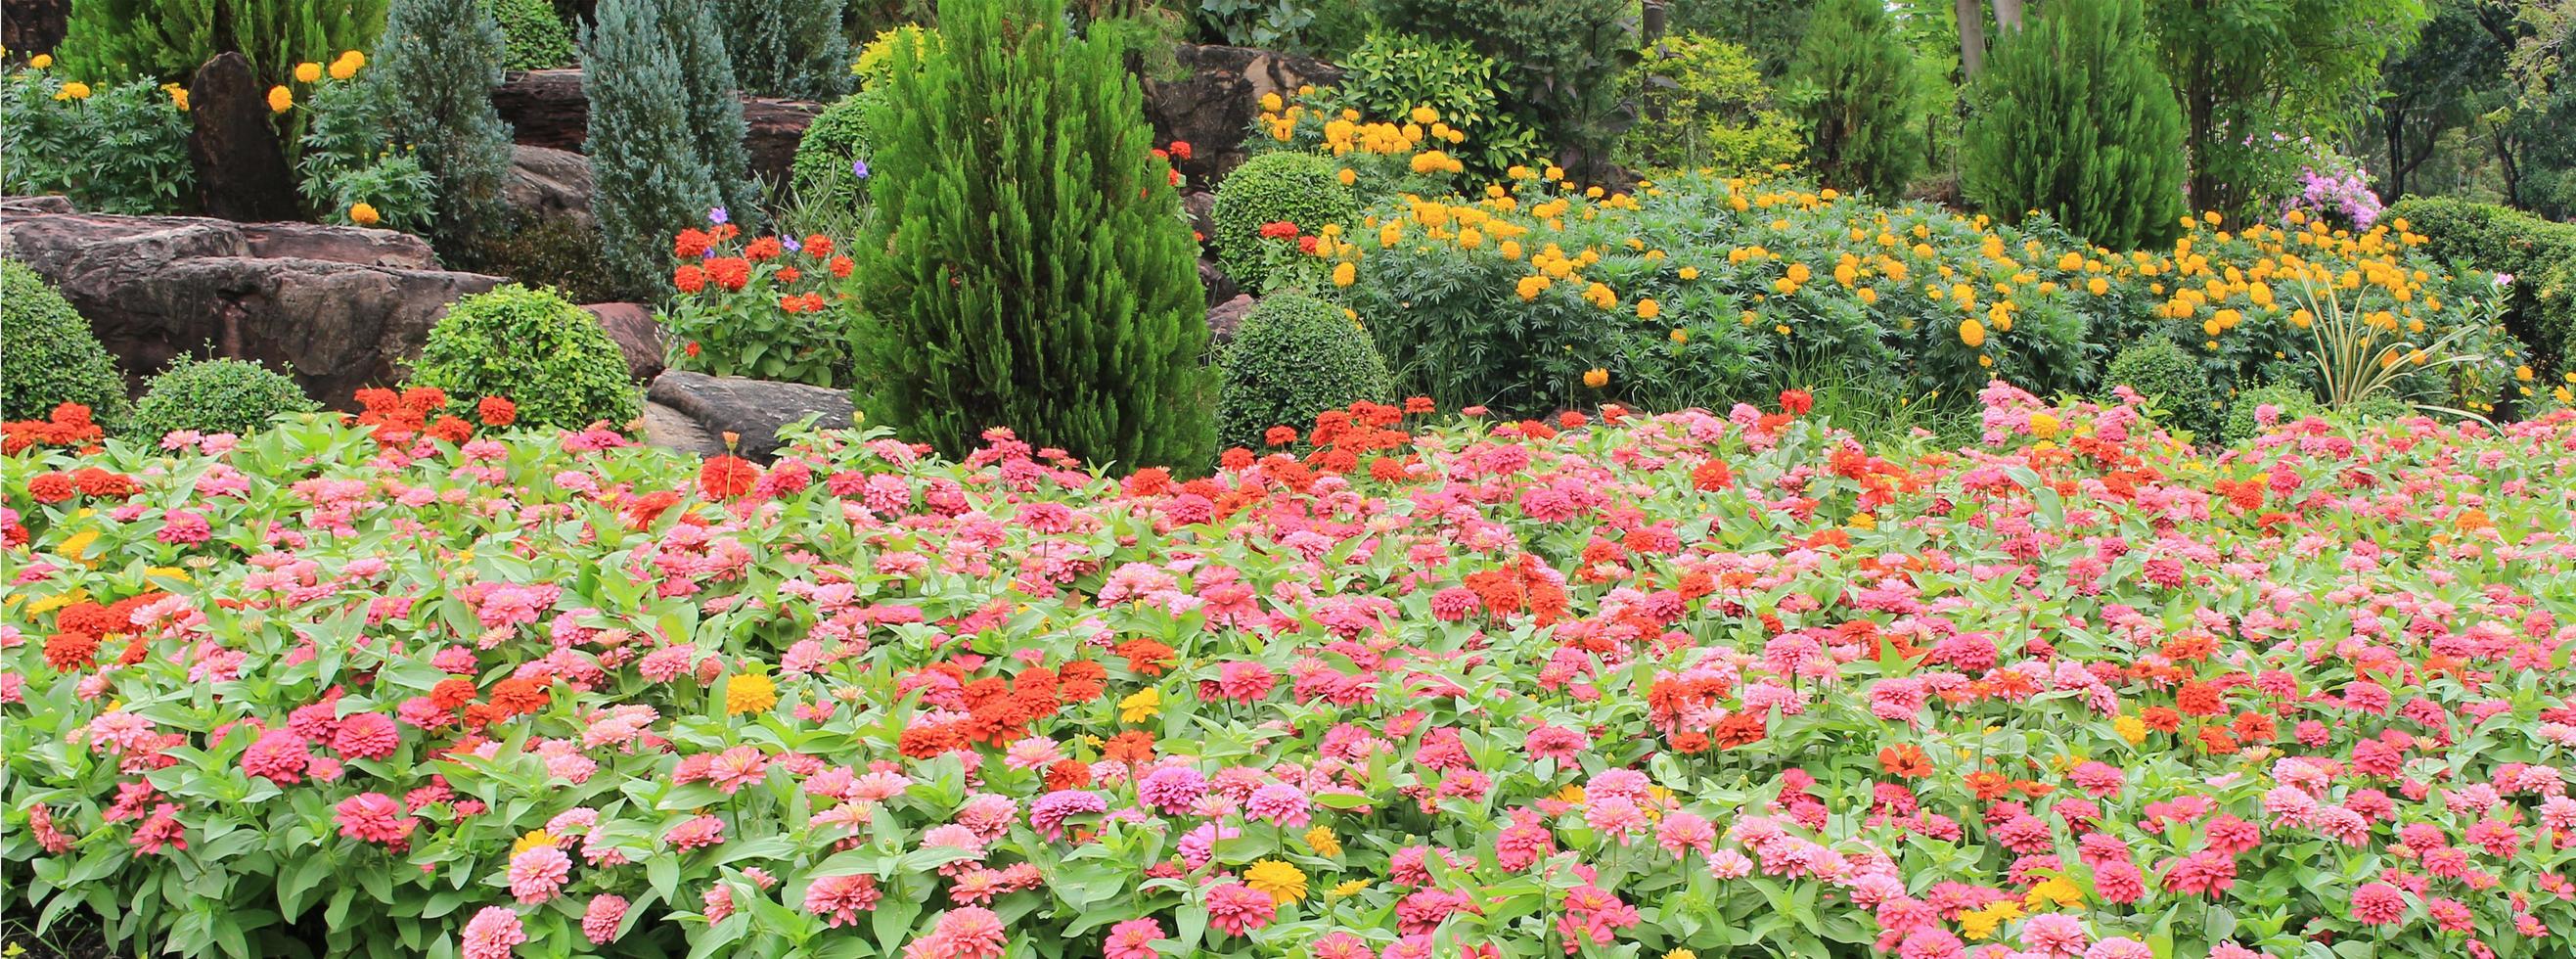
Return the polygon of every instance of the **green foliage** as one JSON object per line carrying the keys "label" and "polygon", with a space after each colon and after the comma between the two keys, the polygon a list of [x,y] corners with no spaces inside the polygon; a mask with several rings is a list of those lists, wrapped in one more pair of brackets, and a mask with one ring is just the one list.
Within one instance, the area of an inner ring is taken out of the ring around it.
{"label": "green foliage", "polygon": [[2371,93],[2386,57],[2410,43],[2427,16],[2424,0],[2147,0],[2144,10],[2165,75],[2173,82],[2180,102],[2190,163],[2189,202],[2193,208],[2249,215],[2289,192],[2305,155],[2304,138],[2339,134],[2355,102]]}
{"label": "green foliage", "polygon": [[1283,292],[1264,297],[1243,322],[1222,354],[1219,414],[1219,446],[1265,449],[1264,432],[1272,426],[1290,426],[1302,435],[1322,411],[1343,408],[1359,400],[1392,401],[1391,382],[1384,360],[1366,333],[1337,306],[1303,293]]}
{"label": "green foliage", "polygon": [[91,408],[94,420],[104,429],[115,430],[124,422],[129,409],[125,382],[85,319],[33,270],[16,261],[0,260],[0,420],[44,419],[62,402],[78,403]]}
{"label": "green foliage", "polygon": [[744,123],[710,5],[682,0],[604,0],[584,37],[585,83],[590,105],[587,146],[596,184],[593,205],[612,275],[624,289],[657,290],[667,279],[667,245],[676,231],[704,221],[712,209],[723,208],[739,222],[756,217],[743,145]]}
{"label": "green foliage", "polygon": [[64,40],[55,53],[67,75],[94,81],[143,75],[161,81],[186,83],[202,64],[228,49],[244,54],[261,88],[289,83],[296,64],[329,61],[344,50],[372,48],[385,26],[390,0],[72,0]]}
{"label": "green foliage", "polygon": [[1628,90],[1639,106],[1639,119],[1621,142],[1623,164],[1650,170],[1710,170],[1722,176],[1772,175],[1779,166],[1796,163],[1803,149],[1803,135],[1796,120],[1777,108],[1754,59],[1742,46],[1698,34],[1683,34],[1658,40],[1628,74]]}
{"label": "green foliage", "polygon": [[2383,220],[2404,224],[2404,230],[2425,236],[2427,249],[2442,260],[2513,277],[2501,292],[2506,329],[2530,347],[2543,373],[2576,373],[2576,224],[2554,223],[2500,206],[2449,199],[2409,198],[2385,210]]}
{"label": "green foliage", "polygon": [[1900,195],[1915,170],[1922,147],[1909,114],[1916,97],[1912,59],[1876,0],[1826,0],[1811,16],[1808,31],[1789,70],[1788,88],[1808,126],[1808,161],[1826,185],[1848,190],[1866,190],[1885,198]]}
{"label": "green foliage", "polygon": [[1386,28],[1439,40],[1463,41],[1498,64],[1505,108],[1532,130],[1574,176],[1587,182],[1606,179],[1613,147],[1634,116],[1622,98],[1620,80],[1639,57],[1639,25],[1634,0],[1562,0],[1543,4],[1520,0],[1371,0],[1371,8]]}
{"label": "green foliage", "polygon": [[503,214],[502,198],[512,159],[512,134],[491,103],[490,92],[500,81],[507,48],[501,29],[480,0],[396,0],[386,26],[385,40],[365,81],[377,87],[389,142],[403,145],[437,183],[433,236],[449,245],[494,225]]}
{"label": "green foliage", "polygon": [[2170,88],[2146,50],[2138,0],[2092,0],[2052,6],[2035,25],[2007,33],[1987,64],[1973,94],[1978,108],[1966,131],[1965,191],[1981,208],[2008,223],[2019,222],[2026,211],[2045,211],[2067,229],[2115,251],[2131,250],[2170,240],[2184,211],[2180,190],[2184,176],[2181,119]]}
{"label": "green foliage", "polygon": [[455,268],[502,276],[531,287],[549,287],[576,303],[602,303],[637,297],[644,291],[616,285],[605,263],[599,230],[568,217],[519,218],[516,222],[478,234],[442,253],[442,258]]}
{"label": "green foliage", "polygon": [[1240,166],[1219,185],[1211,217],[1215,228],[1214,244],[1224,270],[1247,290],[1261,291],[1268,272],[1259,231],[1264,224],[1283,221],[1294,223],[1303,233],[1314,234],[1329,222],[1349,227],[1357,223],[1360,205],[1350,189],[1337,180],[1338,167],[1328,158],[1309,153],[1275,152],[1258,155]]}
{"label": "green foliage", "polygon": [[938,29],[907,23],[878,33],[860,51],[851,69],[861,90],[876,89],[891,78],[894,65],[894,54],[899,45],[912,47],[915,69],[941,47]]}
{"label": "green foliage", "polygon": [[[0,80],[0,140],[9,156],[0,165],[0,190],[19,195],[62,194],[85,211],[130,214],[172,213],[193,196],[194,166],[186,152],[190,123],[168,94],[146,79],[100,86],[74,85],[67,94],[63,77],[45,71],[19,70]],[[92,91],[85,97],[72,96],[84,88]]]}
{"label": "green foliage", "polygon": [[2165,425],[2207,438],[2218,421],[2219,399],[2199,361],[2169,339],[2153,338],[2120,350],[2103,371],[2101,390],[2107,396],[2114,387],[2127,386],[2149,400]]}
{"label": "green foliage", "polygon": [[1508,166],[1530,160],[1542,152],[1536,132],[1498,105],[1500,70],[1495,61],[1462,42],[1433,41],[1406,34],[1381,31],[1372,33],[1340,63],[1344,70],[1342,82],[1313,103],[1326,116],[1338,115],[1342,106],[1359,110],[1364,117],[1401,123],[1416,106],[1429,106],[1448,125],[1465,133],[1467,138],[1456,152],[1477,179],[1496,180]]}
{"label": "green foliage", "polygon": [[1811,0],[1674,0],[1668,4],[1668,32],[1701,35],[1738,45],[1752,56],[1764,79],[1777,80],[1785,75],[1796,54],[1814,6]]}
{"label": "green foliage", "polygon": [[1316,19],[1316,6],[1306,0],[1198,0],[1195,19],[1210,33],[1230,45],[1279,49],[1300,46],[1296,41]]}
{"label": "green foliage", "polygon": [[363,202],[376,212],[380,227],[427,233],[435,224],[438,180],[425,169],[415,147],[397,144],[391,139],[389,97],[396,91],[370,80],[328,80],[316,86],[306,102],[311,114],[298,163],[299,190],[309,208],[319,211],[324,222],[353,225],[351,210]]}
{"label": "green foliage", "polygon": [[847,206],[866,202],[866,189],[855,165],[864,162],[873,150],[866,116],[883,97],[881,91],[863,91],[844,98],[823,111],[805,131],[794,154],[791,170],[792,189],[801,202]]}
{"label": "green foliage", "polygon": [[276,416],[321,411],[321,405],[306,395],[296,382],[258,363],[227,358],[199,360],[182,357],[152,379],[124,433],[138,443],[155,444],[170,432],[184,430],[245,436],[267,427]]}
{"label": "green foliage", "polygon": [[485,8],[494,19],[505,37],[504,68],[519,71],[561,68],[575,65],[577,58],[572,39],[572,32],[549,0],[483,0]]}
{"label": "green foliage", "polygon": [[412,366],[409,384],[442,388],[453,403],[469,409],[484,396],[502,396],[516,403],[519,423],[536,428],[579,429],[601,420],[620,425],[641,414],[641,396],[629,379],[624,355],[591,314],[554,293],[512,284],[456,301],[432,329],[419,359]]}
{"label": "green foliage", "polygon": [[1154,157],[1137,87],[1107,43],[1067,38],[1058,0],[948,0],[940,5],[943,51],[926,59],[898,44],[885,105],[868,117],[877,150],[871,184],[876,217],[857,249],[864,309],[883,327],[860,364],[881,378],[859,398],[862,409],[943,450],[962,453],[990,426],[1007,426],[1032,445],[1060,447],[1091,462],[1200,468],[1212,452],[1211,381],[1203,364],[1206,334],[1195,250],[1164,160]]}
{"label": "green foliage", "polygon": [[848,36],[840,30],[844,0],[732,0],[721,5],[725,47],[743,91],[762,95],[828,101],[850,92],[853,78],[845,66],[853,60]]}
{"label": "green foliage", "polygon": [[2275,407],[2279,423],[2288,423],[2313,415],[2321,415],[2326,411],[2309,390],[2300,385],[2283,383],[2267,385],[2239,392],[2229,398],[2219,438],[2221,444],[2231,446],[2242,442],[2262,431],[2258,414],[2263,406]]}

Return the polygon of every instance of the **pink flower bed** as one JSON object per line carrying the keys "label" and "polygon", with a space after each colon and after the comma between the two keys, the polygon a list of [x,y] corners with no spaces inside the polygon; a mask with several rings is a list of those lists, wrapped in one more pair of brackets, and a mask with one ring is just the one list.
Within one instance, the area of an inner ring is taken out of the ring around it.
{"label": "pink flower bed", "polygon": [[39,444],[0,460],[9,586],[0,640],[6,910],[35,923],[84,913],[124,946],[186,955],[1176,957],[1901,955],[1905,959],[2567,955],[2576,925],[2569,648],[2576,639],[2576,413],[2494,429],[2417,421],[2361,432],[2310,419],[2217,455],[2173,445],[2126,407],[2058,406],[1990,387],[1977,446],[1866,448],[1792,407],[1499,423],[1372,406],[1326,416],[1305,455],[1233,453],[1214,477],[1102,476],[1003,434],[959,464],[876,434],[812,433],[775,465],[689,461],[606,434],[495,433],[415,414],[78,453]]}

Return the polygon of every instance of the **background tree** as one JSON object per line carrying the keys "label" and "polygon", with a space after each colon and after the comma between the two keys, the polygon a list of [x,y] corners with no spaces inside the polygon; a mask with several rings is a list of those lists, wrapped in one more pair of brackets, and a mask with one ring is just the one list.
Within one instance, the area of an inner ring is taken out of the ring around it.
{"label": "background tree", "polygon": [[66,74],[91,81],[123,80],[140,73],[165,82],[186,82],[198,67],[222,52],[240,52],[248,59],[261,88],[287,83],[298,63],[328,62],[343,50],[371,48],[386,23],[389,0],[72,0],[64,39],[56,54]]}
{"label": "background tree", "polygon": [[2016,224],[2027,210],[2045,211],[2075,233],[2114,250],[2138,249],[2170,237],[2182,212],[2182,126],[2171,88],[2146,50],[2139,0],[2088,0],[2053,5],[2034,27],[2005,33],[1987,70],[1974,87],[1975,112],[1967,126],[1964,180],[1967,195],[1999,219]]}
{"label": "background tree", "polygon": [[1917,100],[1912,55],[1894,31],[1882,6],[1874,0],[1826,0],[1813,14],[1789,71],[1789,97],[1799,103],[1808,125],[1808,160],[1826,184],[1847,189],[1864,189],[1888,198],[1902,192],[1920,159],[1911,109]]}
{"label": "background tree", "polygon": [[830,102],[850,91],[854,74],[848,69],[854,55],[847,35],[841,31],[844,0],[729,0],[723,7],[724,42],[743,89],[756,94]]}
{"label": "background tree", "polygon": [[481,0],[395,0],[368,82],[381,105],[392,142],[409,146],[420,165],[436,180],[434,234],[444,244],[499,227],[506,213],[501,202],[513,155],[511,132],[491,103],[491,89],[502,81],[507,48],[500,26]]}
{"label": "background tree", "polygon": [[882,326],[864,347],[861,408],[954,456],[968,451],[987,427],[1006,426],[1034,445],[1060,447],[1092,463],[1202,469],[1213,451],[1213,382],[1203,363],[1207,340],[1194,246],[1166,162],[1153,156],[1136,83],[1108,41],[1068,38],[1061,0],[943,0],[939,18],[944,42],[926,57],[912,44],[898,44],[885,103],[867,118],[875,139],[871,183],[877,213],[858,249],[864,306]]}
{"label": "background tree", "polygon": [[1544,4],[1521,0],[1375,0],[1370,8],[1386,28],[1437,40],[1463,41],[1501,66],[1505,98],[1519,120],[1557,150],[1558,161],[1577,179],[1596,181],[1607,177],[1612,150],[1634,116],[1621,94],[1621,77],[1639,58],[1640,24],[1634,0],[1556,0]]}

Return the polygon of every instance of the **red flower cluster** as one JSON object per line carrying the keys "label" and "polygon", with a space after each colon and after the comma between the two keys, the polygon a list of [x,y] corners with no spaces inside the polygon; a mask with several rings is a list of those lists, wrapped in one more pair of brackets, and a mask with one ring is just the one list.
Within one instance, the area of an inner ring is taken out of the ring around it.
{"label": "red flower cluster", "polygon": [[92,421],[92,410],[85,405],[67,402],[57,406],[47,420],[11,421],[0,425],[0,434],[5,434],[5,440],[0,440],[0,455],[14,455],[33,446],[74,447],[85,453],[94,451],[104,436],[103,430]]}
{"label": "red flower cluster", "polygon": [[444,391],[434,387],[415,387],[398,393],[386,388],[360,389],[355,396],[362,408],[357,424],[371,427],[375,439],[381,444],[400,445],[422,434],[451,443],[461,443],[472,435],[473,426],[463,419],[443,412],[449,401]]}
{"label": "red flower cluster", "polygon": [[[934,664],[905,675],[899,682],[905,689],[922,688],[925,702],[969,714],[966,719],[940,723],[913,723],[899,735],[898,750],[907,757],[930,758],[968,744],[999,746],[1026,736],[1031,724],[1057,714],[1065,705],[1098,699],[1105,690],[1106,668],[1092,660],[1073,660],[1054,670],[1033,666],[1009,677],[991,676],[968,678],[988,662],[980,657],[966,656]],[[1050,769],[1050,778],[1073,779],[1071,771]]]}
{"label": "red flower cluster", "polygon": [[28,481],[27,488],[31,497],[40,503],[49,504],[67,501],[77,494],[97,499],[123,499],[141,492],[141,487],[132,478],[92,466],[69,473],[56,471],[36,475]]}

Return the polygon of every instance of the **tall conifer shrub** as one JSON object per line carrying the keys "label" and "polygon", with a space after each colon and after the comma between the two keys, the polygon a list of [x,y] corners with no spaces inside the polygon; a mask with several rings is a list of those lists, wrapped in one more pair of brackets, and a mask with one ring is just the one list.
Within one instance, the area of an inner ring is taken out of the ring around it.
{"label": "tall conifer shrub", "polygon": [[1880,0],[1827,0],[1812,13],[1785,84],[1803,103],[1801,111],[1809,123],[1809,160],[1827,186],[1866,190],[1888,199],[1900,193],[1914,173],[1921,153],[1920,136],[1908,111],[1916,99],[1912,55],[1894,30]]}
{"label": "tall conifer shrub", "polygon": [[443,244],[504,227],[501,201],[512,161],[512,134],[491,103],[491,89],[502,81],[508,45],[499,25],[481,0],[395,0],[367,82],[378,87],[392,141],[412,147],[421,166],[436,179],[435,235]]}
{"label": "tall conifer shrub", "polygon": [[680,229],[704,223],[712,209],[722,208],[748,231],[757,213],[743,140],[746,130],[728,58],[708,0],[602,0],[583,38],[585,92],[589,101],[587,145],[596,184],[593,207],[611,274],[628,291],[652,291],[668,281],[670,240]]}
{"label": "tall conifer shrub", "polygon": [[1970,199],[2004,222],[2017,223],[2028,210],[2045,211],[2075,233],[2112,250],[2137,249],[2168,240],[2178,228],[2185,171],[2182,117],[2170,83],[2153,61],[2139,0],[2089,0],[2049,5],[2039,23],[2006,37],[1973,90],[1978,110],[1967,125],[1964,188]]}
{"label": "tall conifer shrub", "polygon": [[828,102],[850,93],[855,77],[850,68],[854,55],[848,36],[841,30],[844,0],[729,0],[722,12],[727,50],[744,90],[758,94]]}
{"label": "tall conifer shrub", "polygon": [[861,407],[951,455],[967,452],[987,427],[1007,426],[1032,445],[1061,447],[1093,463],[1202,469],[1213,450],[1212,387],[1195,250],[1164,160],[1153,157],[1136,84],[1109,43],[1068,38],[1061,0],[943,0],[938,16],[945,43],[926,55],[900,43],[886,97],[868,119],[876,138],[870,183],[877,214],[860,249],[865,307],[883,327],[871,338]]}

